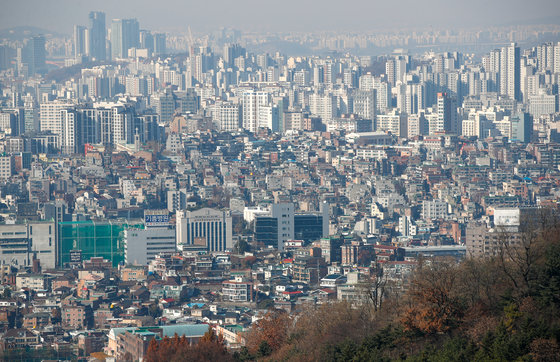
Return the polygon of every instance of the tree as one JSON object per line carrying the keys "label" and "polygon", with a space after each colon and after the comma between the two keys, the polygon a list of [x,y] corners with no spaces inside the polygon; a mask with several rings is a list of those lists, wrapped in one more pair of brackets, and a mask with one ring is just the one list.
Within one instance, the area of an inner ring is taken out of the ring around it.
{"label": "tree", "polygon": [[158,342],[154,337],[149,343],[145,358],[148,362],[199,361],[230,361],[234,358],[227,352],[222,335],[216,335],[211,326],[204,335],[197,343],[191,346],[188,339],[184,336],[178,336],[176,333],[173,338],[165,337]]}
{"label": "tree", "polygon": [[539,338],[534,340],[533,340],[530,346],[531,352],[531,356],[533,361],[558,361],[560,354],[560,348],[556,340],[550,339]]}
{"label": "tree", "polygon": [[370,280],[366,282],[361,284],[362,291],[365,295],[367,304],[372,307],[374,312],[377,312],[382,307],[383,301],[386,296],[388,282],[387,277],[384,273],[380,263],[376,262],[375,269],[375,274]]}
{"label": "tree", "polygon": [[272,352],[271,359],[277,360],[334,360],[328,346],[334,346],[347,339],[355,341],[359,341],[365,336],[375,331],[381,324],[381,316],[377,319],[371,318],[370,307],[365,305],[357,305],[343,301],[313,306],[309,306],[296,316],[295,321],[291,323],[288,329],[288,337],[283,347]]}
{"label": "tree", "polygon": [[266,340],[262,340],[260,344],[257,353],[257,357],[264,357],[268,356],[272,353],[272,349]]}
{"label": "tree", "polygon": [[365,249],[360,250],[358,254],[358,258],[357,259],[358,265],[365,266],[370,265],[373,259],[374,261],[375,257],[375,253],[372,249],[368,248],[363,248]]}
{"label": "tree", "polygon": [[546,257],[546,253],[550,246],[559,244],[560,233],[560,215],[557,210],[551,209],[539,209],[529,216],[523,217],[520,221],[519,232],[512,232],[507,229],[500,230],[498,242],[498,255],[497,259],[501,266],[503,272],[513,286],[514,294],[518,301],[531,294],[538,285],[538,276],[539,267],[543,264]]}
{"label": "tree", "polygon": [[244,254],[245,252],[250,250],[250,247],[246,240],[240,239],[235,245],[234,250],[236,254]]}
{"label": "tree", "polygon": [[556,310],[560,310],[560,242],[547,247],[544,265],[540,268],[538,282],[535,291],[536,298],[545,306],[553,306]]}
{"label": "tree", "polygon": [[145,357],[147,361],[158,361],[159,356],[158,353],[159,345],[156,339],[157,338],[152,338],[148,346],[147,352]]}
{"label": "tree", "polygon": [[149,307],[149,308],[148,312],[151,317],[156,318],[160,317],[162,315],[162,311],[158,306],[157,304],[151,304]]}
{"label": "tree", "polygon": [[247,346],[250,352],[255,353],[258,351],[262,343],[266,342],[271,351],[275,351],[282,347],[286,341],[288,336],[288,329],[292,322],[291,318],[286,311],[277,309],[273,310],[270,310],[265,314],[263,318],[255,322],[252,326],[247,336]]}
{"label": "tree", "polygon": [[59,308],[53,308],[51,312],[51,323],[53,324],[57,324],[61,322],[61,312]]}
{"label": "tree", "polygon": [[269,298],[265,299],[261,299],[257,304],[257,308],[260,309],[269,309],[274,307],[274,300]]}
{"label": "tree", "polygon": [[236,351],[233,356],[236,361],[250,361],[255,360],[255,356],[251,355],[247,347],[243,346],[244,347],[241,347],[240,351]]}
{"label": "tree", "polygon": [[418,331],[423,333],[430,334],[446,332],[460,323],[464,310],[460,296],[456,293],[458,284],[457,281],[458,277],[456,264],[450,261],[432,261],[429,266],[425,265],[421,266],[411,284],[409,294],[410,301],[408,306],[401,321],[406,330],[413,331]]}
{"label": "tree", "polygon": [[212,327],[209,326],[209,329],[196,345],[191,348],[187,353],[182,353],[177,361],[182,361],[186,360],[193,361],[230,361],[234,358],[228,353],[224,343],[223,335],[217,335]]}
{"label": "tree", "polygon": [[246,224],[244,220],[241,218],[236,221],[233,227],[233,231],[234,235],[241,235],[246,228]]}
{"label": "tree", "polygon": [[251,268],[253,264],[257,261],[257,258],[254,256],[248,256],[244,258],[243,258],[241,262],[243,268]]}

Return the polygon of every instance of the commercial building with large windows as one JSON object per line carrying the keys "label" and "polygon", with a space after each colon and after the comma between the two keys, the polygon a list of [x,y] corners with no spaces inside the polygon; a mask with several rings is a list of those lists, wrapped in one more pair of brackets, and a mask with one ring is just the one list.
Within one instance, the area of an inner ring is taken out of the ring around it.
{"label": "commercial building with large windows", "polygon": [[84,221],[62,222],[58,223],[58,236],[59,240],[57,252],[57,267],[66,267],[72,262],[80,262],[76,259],[77,254],[81,260],[87,260],[93,257],[102,257],[110,261],[114,267],[124,261],[124,230],[132,228],[143,228],[143,224],[140,221],[136,223],[123,220],[110,220],[105,222],[93,221]]}
{"label": "commercial building with large windows", "polygon": [[306,242],[316,241],[320,239],[328,234],[328,228],[326,232],[324,229],[324,223],[323,221],[325,217],[322,213],[302,213],[300,214],[294,214],[294,239],[308,241]]}
{"label": "commercial building with large windows", "polygon": [[175,229],[169,222],[169,212],[166,210],[145,210],[144,225],[143,230],[133,227],[124,231],[124,252],[126,265],[146,265],[153,260],[160,254],[173,253],[176,251],[176,234]]}
{"label": "commercial building with large windows", "polygon": [[309,242],[317,241],[324,237],[328,236],[329,214],[328,205],[322,203],[320,212],[294,213],[294,203],[273,204],[268,212],[260,213],[254,219],[253,228],[256,241],[265,245],[276,247],[280,250],[283,250],[285,242],[289,240],[302,240],[308,243]]}
{"label": "commercial building with large windows", "polygon": [[178,211],[176,219],[177,244],[179,249],[182,250],[186,247],[194,245],[206,248],[209,252],[224,251],[233,247],[232,234],[232,220],[230,211],[223,211],[207,208],[203,208],[195,211]]}
{"label": "commercial building with large windows", "polygon": [[273,217],[267,216],[257,216],[254,220],[254,238],[256,242],[264,244],[264,245],[276,247],[278,243],[278,219]]}

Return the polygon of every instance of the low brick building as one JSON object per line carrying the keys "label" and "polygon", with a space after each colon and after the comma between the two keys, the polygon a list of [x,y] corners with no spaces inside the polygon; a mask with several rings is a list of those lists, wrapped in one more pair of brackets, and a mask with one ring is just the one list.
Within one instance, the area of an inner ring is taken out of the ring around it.
{"label": "low brick building", "polygon": [[92,310],[90,306],[74,305],[67,305],[62,307],[61,312],[61,317],[63,326],[70,327],[78,329],[87,328],[91,328],[93,324],[93,315]]}

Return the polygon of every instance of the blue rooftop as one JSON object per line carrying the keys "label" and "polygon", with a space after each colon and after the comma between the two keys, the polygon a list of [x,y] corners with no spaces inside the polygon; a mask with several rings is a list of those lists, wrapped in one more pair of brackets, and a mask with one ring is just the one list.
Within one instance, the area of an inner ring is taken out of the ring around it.
{"label": "blue rooftop", "polygon": [[154,333],[149,330],[156,330],[161,329],[163,337],[164,336],[172,337],[176,334],[180,336],[193,337],[200,337],[204,335],[208,330],[209,326],[206,324],[178,324],[174,325],[143,327],[115,328],[112,328],[110,333],[112,333],[115,337],[126,332],[144,334],[149,334]]}

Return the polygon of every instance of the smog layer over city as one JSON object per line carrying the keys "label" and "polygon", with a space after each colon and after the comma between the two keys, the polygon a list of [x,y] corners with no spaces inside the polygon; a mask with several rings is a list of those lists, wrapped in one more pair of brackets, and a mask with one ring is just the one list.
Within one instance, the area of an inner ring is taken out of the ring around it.
{"label": "smog layer over city", "polygon": [[560,361],[560,2],[556,0],[508,0],[458,2],[437,0],[209,1],[5,0],[0,3],[0,359],[4,361],[145,361]]}

